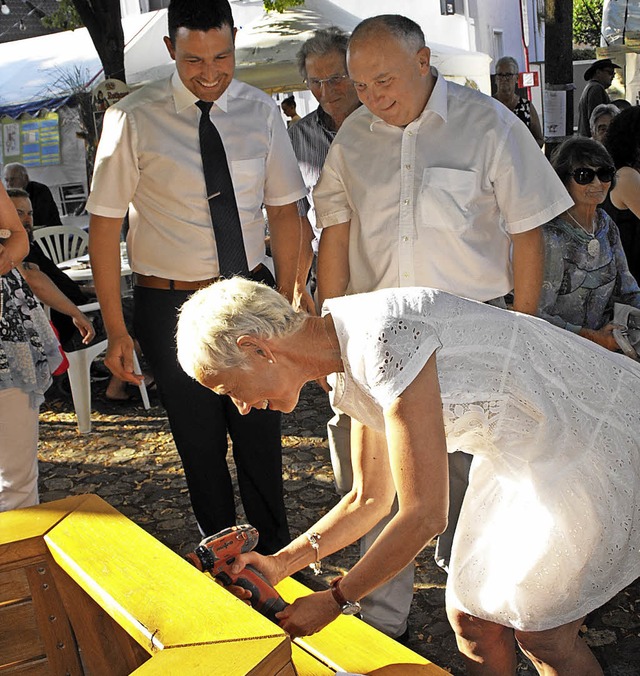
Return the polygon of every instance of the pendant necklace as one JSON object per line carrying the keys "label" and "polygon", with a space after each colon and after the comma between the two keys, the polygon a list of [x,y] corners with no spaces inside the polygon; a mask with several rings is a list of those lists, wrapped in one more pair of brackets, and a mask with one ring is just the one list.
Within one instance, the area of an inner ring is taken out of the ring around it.
{"label": "pendant necklace", "polygon": [[595,235],[595,226],[594,228],[594,232],[589,232],[567,209],[566,213],[577,226],[590,237],[587,246],[587,250],[588,254],[592,257],[597,257],[600,252],[600,244],[598,240]]}

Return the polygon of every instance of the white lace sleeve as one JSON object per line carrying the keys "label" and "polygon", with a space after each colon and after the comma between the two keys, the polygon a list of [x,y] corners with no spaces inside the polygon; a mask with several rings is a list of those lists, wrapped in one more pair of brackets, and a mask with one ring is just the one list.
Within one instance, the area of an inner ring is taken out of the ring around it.
{"label": "white lace sleeve", "polygon": [[421,317],[409,317],[407,318],[390,318],[376,335],[372,335],[369,346],[364,355],[364,372],[372,395],[384,409],[394,401],[418,375],[432,354],[442,346],[432,326]]}

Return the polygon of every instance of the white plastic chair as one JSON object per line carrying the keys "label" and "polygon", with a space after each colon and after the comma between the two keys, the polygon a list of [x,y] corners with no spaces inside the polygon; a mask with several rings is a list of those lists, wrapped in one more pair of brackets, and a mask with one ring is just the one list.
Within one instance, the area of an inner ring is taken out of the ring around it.
{"label": "white plastic chair", "polygon": [[[85,347],[74,351],[65,353],[69,362],[68,374],[74,406],[76,413],[79,433],[83,434],[91,432],[91,389],[90,368],[93,361],[96,357],[107,349],[108,341],[106,339],[91,343]],[[150,409],[150,403],[146,386],[143,380],[139,386],[142,401],[145,409]],[[99,302],[93,302],[78,307],[85,313],[100,310]],[[135,373],[141,373],[139,361],[134,350],[133,355]]]}
{"label": "white plastic chair", "polygon": [[54,263],[58,264],[63,261],[74,259],[87,253],[88,249],[88,234],[83,230],[77,227],[69,225],[62,225],[60,226],[48,226],[35,229],[33,233],[34,242],[37,242],[43,251]]}

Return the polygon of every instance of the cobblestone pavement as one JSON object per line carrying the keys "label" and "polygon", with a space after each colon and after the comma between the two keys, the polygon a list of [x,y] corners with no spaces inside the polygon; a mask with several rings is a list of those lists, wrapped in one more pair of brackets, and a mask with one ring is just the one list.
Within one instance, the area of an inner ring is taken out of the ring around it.
{"label": "cobblestone pavement", "polygon": [[[42,409],[40,437],[40,490],[43,503],[81,493],[96,493],[181,556],[198,544],[199,536],[191,511],[182,469],[163,410],[152,396],[152,409],[145,411],[137,398],[125,404],[114,404],[103,397],[104,384],[94,383],[93,432],[79,436],[70,398],[57,394],[54,387]],[[313,383],[304,388],[297,410],[283,418],[284,480],[287,506],[292,536],[304,532],[337,501],[330,464],[325,425],[331,414],[325,394]],[[409,647],[458,676],[465,673],[444,610],[444,590],[446,575],[433,564],[433,548],[429,545],[416,560],[416,588],[410,619]],[[607,676],[630,676],[640,674],[640,579],[620,593],[605,606],[590,615],[583,630],[584,637],[593,648]],[[352,546],[324,560],[326,573],[318,579],[305,573],[305,580],[311,588],[350,568],[357,559],[357,548]],[[523,656],[518,667],[519,676],[537,673]],[[237,507],[242,521],[241,505]]]}

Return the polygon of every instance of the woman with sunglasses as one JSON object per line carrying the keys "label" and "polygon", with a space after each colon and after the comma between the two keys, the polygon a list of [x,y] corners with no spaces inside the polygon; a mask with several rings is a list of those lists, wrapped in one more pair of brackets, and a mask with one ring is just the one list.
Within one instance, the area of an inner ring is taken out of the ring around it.
{"label": "woman with sunglasses", "polygon": [[605,146],[612,157],[617,170],[617,183],[602,206],[615,222],[619,229],[624,250],[626,254],[630,270],[636,280],[640,279],[640,107],[634,106],[621,112],[611,123],[604,140]]}
{"label": "woman with sunglasses", "polygon": [[596,141],[582,137],[574,137],[563,142],[552,157],[552,164],[574,201],[574,206],[543,226],[545,250],[544,276],[538,315],[552,323],[589,339],[608,349],[617,351],[619,347],[613,335],[614,324],[610,323],[615,301],[640,308],[640,288],[629,270],[617,227],[607,213],[598,208],[605,199],[610,188],[615,185],[616,173],[611,157],[605,148]]}

